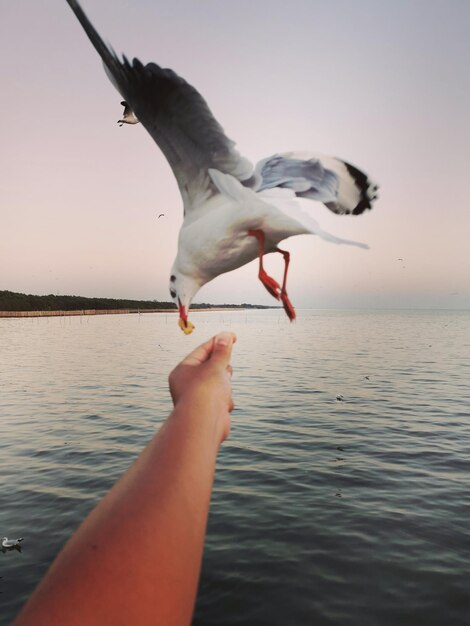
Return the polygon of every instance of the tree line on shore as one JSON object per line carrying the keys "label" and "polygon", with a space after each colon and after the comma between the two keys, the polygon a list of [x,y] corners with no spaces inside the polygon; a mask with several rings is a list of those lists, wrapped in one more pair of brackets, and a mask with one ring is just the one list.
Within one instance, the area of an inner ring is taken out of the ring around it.
{"label": "tree line on shore", "polygon": [[[87,310],[91,309],[100,310],[133,309],[176,309],[176,305],[172,302],[154,300],[150,301],[104,298],[92,298],[77,296],[48,294],[43,296],[19,293],[6,290],[0,291],[0,311],[50,311]],[[272,307],[248,304],[235,305],[231,304],[215,305],[204,303],[190,305],[192,309],[205,308],[258,308],[263,309]]]}

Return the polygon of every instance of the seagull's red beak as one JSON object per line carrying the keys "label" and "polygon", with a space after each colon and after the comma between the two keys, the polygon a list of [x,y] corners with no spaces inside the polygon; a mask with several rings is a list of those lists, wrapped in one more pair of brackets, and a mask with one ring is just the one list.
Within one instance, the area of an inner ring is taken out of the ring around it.
{"label": "seagull's red beak", "polygon": [[187,317],[187,313],[179,298],[178,299],[178,306],[180,318],[185,328],[187,327],[188,323]]}
{"label": "seagull's red beak", "polygon": [[178,323],[180,327],[186,335],[191,334],[195,327],[187,318],[187,313],[186,309],[182,304],[178,297],[178,306],[180,318]]}

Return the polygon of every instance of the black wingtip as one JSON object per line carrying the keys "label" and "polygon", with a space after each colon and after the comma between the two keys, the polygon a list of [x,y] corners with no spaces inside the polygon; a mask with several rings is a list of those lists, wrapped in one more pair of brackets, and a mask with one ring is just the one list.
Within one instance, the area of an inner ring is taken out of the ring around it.
{"label": "black wingtip", "polygon": [[345,167],[355,183],[360,192],[361,198],[355,208],[351,211],[353,215],[361,215],[363,212],[372,208],[372,202],[375,198],[375,195],[371,196],[370,194],[371,188],[374,188],[374,194],[378,187],[372,183],[365,173],[354,166],[344,161],[343,162]]}
{"label": "black wingtip", "polygon": [[87,17],[80,5],[76,0],[66,0],[82,26],[91,42],[107,67],[108,67],[111,72],[116,63],[116,60],[109,48],[105,44],[96,30]]}

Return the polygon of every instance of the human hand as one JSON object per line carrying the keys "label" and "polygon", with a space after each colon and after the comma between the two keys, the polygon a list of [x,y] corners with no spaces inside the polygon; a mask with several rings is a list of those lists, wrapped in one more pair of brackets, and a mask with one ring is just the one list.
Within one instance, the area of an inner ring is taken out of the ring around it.
{"label": "human hand", "polygon": [[230,364],[233,343],[236,343],[236,334],[227,332],[222,332],[197,348],[190,354],[170,373],[169,380],[170,391],[175,407],[189,407],[196,408],[202,415],[210,412],[222,420],[222,442],[228,437],[230,426],[230,413],[234,407],[231,391],[231,382],[232,368]]}

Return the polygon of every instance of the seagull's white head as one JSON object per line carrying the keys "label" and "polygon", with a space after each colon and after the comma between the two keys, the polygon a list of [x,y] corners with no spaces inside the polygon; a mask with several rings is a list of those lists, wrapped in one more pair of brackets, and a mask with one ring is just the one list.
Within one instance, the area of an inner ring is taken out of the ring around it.
{"label": "seagull's white head", "polygon": [[194,295],[198,292],[202,285],[192,277],[180,272],[173,268],[170,278],[169,288],[171,297],[177,306],[179,311],[179,325],[185,334],[189,334],[193,331],[195,327],[187,318],[189,309]]}

